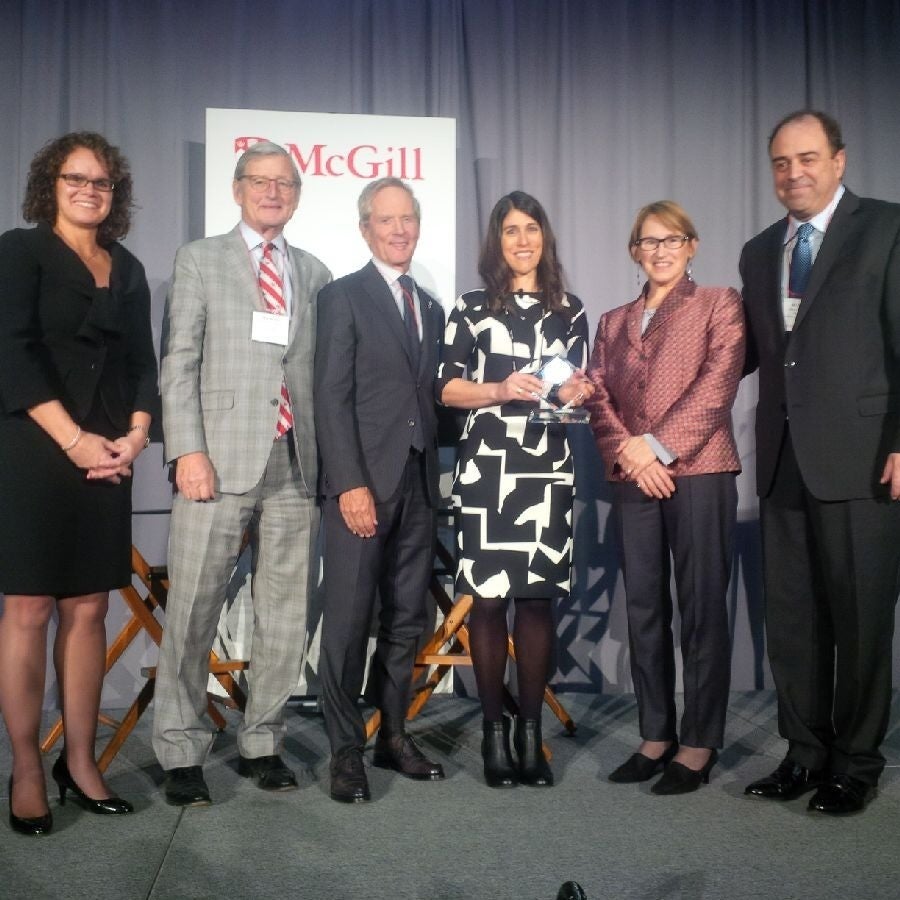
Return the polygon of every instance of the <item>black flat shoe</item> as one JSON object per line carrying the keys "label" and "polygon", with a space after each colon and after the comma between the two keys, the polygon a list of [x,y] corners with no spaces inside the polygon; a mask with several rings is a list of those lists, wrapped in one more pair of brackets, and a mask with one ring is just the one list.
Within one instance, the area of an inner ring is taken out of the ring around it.
{"label": "black flat shoe", "polygon": [[504,788],[513,787],[518,784],[518,776],[513,763],[510,745],[510,719],[504,715],[501,720],[483,720],[483,735],[481,749],[483,759],[485,780],[488,786],[494,788]]}
{"label": "black flat shoe", "polygon": [[663,771],[668,764],[674,757],[679,749],[677,741],[673,741],[660,757],[655,759],[646,756],[639,752],[633,753],[628,760],[613,771],[608,777],[609,781],[615,783],[637,783],[646,781]]}
{"label": "black flat shoe", "polygon": [[79,788],[69,772],[65,758],[59,756],[51,771],[51,775],[59,787],[60,805],[65,805],[66,792],[71,791],[78,803],[86,810],[94,814],[109,815],[118,815],[132,813],[134,809],[131,803],[115,795],[105,798],[97,799],[89,797]]}
{"label": "black flat shoe", "polygon": [[9,801],[9,819],[10,827],[16,832],[25,835],[32,836],[48,834],[52,829],[52,816],[50,812],[43,816],[28,818],[17,817],[12,811],[13,797],[13,780],[11,775],[8,782]]}
{"label": "black flat shoe", "polygon": [[832,775],[817,791],[810,800],[808,806],[809,811],[839,816],[861,812],[876,793],[875,786],[862,781],[856,777],[841,773]]}
{"label": "black flat shoe", "polygon": [[718,760],[718,753],[716,749],[712,749],[710,756],[701,770],[695,770],[673,760],[666,767],[661,778],[651,788],[651,792],[657,795],[672,795],[688,793],[695,791],[703,784],[708,784],[710,771]]}

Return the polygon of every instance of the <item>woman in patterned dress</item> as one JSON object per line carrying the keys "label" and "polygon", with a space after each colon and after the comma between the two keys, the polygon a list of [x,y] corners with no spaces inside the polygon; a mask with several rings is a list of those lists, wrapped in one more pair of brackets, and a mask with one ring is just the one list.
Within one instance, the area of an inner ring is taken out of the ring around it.
{"label": "woman in patterned dress", "polygon": [[[489,786],[552,785],[554,778],[542,751],[540,716],[553,647],[554,621],[551,599],[568,594],[572,544],[571,523],[574,480],[573,465],[564,426],[528,423],[528,414],[542,402],[580,405],[594,390],[582,371],[586,362],[588,331],[581,301],[564,291],[552,229],[542,206],[532,197],[518,190],[502,198],[493,209],[478,266],[485,288],[461,295],[449,317],[436,394],[444,405],[470,410],[460,444],[454,489],[460,528],[456,591],[475,597],[469,624],[471,653],[484,718],[482,748],[485,778]],[[503,688],[507,654],[507,604],[515,597],[515,640],[520,714],[516,721],[515,738],[518,766],[514,767],[509,745],[510,721],[503,714]],[[567,381],[552,391],[535,373],[556,355],[567,358],[577,369]]]}

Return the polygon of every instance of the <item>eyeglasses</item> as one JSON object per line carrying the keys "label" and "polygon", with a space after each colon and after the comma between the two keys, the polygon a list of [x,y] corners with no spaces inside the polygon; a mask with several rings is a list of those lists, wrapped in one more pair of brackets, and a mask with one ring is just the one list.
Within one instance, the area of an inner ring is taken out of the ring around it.
{"label": "eyeglasses", "polygon": [[61,173],[58,177],[62,179],[68,186],[81,189],[90,184],[97,190],[101,192],[111,192],[115,189],[116,184],[113,180],[106,178],[90,179],[81,174],[75,173]]}
{"label": "eyeglasses", "polygon": [[661,243],[666,249],[675,250],[680,249],[690,238],[686,235],[669,235],[663,238],[648,237],[640,238],[634,241],[634,246],[638,247],[641,251],[650,252],[657,250]]}
{"label": "eyeglasses", "polygon": [[247,181],[251,190],[256,193],[260,193],[268,191],[270,185],[274,183],[278,191],[282,193],[290,193],[296,190],[298,186],[297,181],[280,178],[271,178],[259,175],[242,175],[237,179]]}

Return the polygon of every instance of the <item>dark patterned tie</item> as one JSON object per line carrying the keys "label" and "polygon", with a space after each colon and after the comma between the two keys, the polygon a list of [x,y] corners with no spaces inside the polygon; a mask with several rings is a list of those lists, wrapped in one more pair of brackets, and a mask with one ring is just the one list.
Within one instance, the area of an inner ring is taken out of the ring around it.
{"label": "dark patterned tie", "polygon": [[403,297],[403,319],[407,334],[414,368],[418,368],[420,356],[420,339],[414,297],[414,283],[411,277],[407,275],[402,275],[398,279]]}
{"label": "dark patterned tie", "polygon": [[[274,243],[266,242],[263,246],[263,255],[260,261],[259,276],[259,286],[264,304],[268,312],[280,315],[287,315],[287,309],[283,291],[283,284],[282,279],[278,272],[276,262],[273,257]],[[293,420],[288,389],[284,379],[281,386],[281,394],[279,408],[279,415],[276,425],[275,440],[281,437],[293,426]]]}
{"label": "dark patterned tie", "polygon": [[795,244],[791,258],[789,276],[789,291],[792,296],[803,297],[805,293],[813,262],[812,257],[812,246],[810,240],[814,228],[809,222],[799,225]]}

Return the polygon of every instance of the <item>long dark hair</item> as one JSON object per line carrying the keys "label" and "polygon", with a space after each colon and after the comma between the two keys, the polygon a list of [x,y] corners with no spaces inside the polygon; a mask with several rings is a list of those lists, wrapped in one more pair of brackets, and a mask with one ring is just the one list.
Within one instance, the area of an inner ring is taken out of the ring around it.
{"label": "long dark hair", "polygon": [[24,221],[55,225],[57,217],[56,183],[64,163],[71,153],[80,148],[90,150],[105,167],[111,180],[115,183],[110,211],[106,218],[98,227],[97,239],[99,244],[106,245],[125,236],[130,227],[133,204],[131,175],[127,159],[100,134],[93,132],[73,132],[51,140],[40,149],[31,162],[22,209]]}
{"label": "long dark hair", "polygon": [[557,258],[555,237],[545,210],[535,198],[523,191],[513,191],[500,199],[495,205],[490,215],[487,232],[479,254],[478,271],[488,295],[488,306],[492,313],[500,313],[506,306],[506,296],[509,292],[512,273],[503,256],[501,244],[503,221],[512,210],[517,210],[534,219],[541,228],[543,240],[542,255],[537,268],[536,279],[543,307],[549,311],[563,311],[564,290],[562,268]]}

